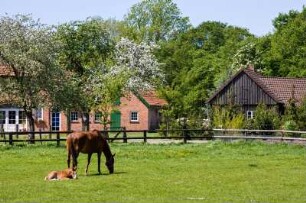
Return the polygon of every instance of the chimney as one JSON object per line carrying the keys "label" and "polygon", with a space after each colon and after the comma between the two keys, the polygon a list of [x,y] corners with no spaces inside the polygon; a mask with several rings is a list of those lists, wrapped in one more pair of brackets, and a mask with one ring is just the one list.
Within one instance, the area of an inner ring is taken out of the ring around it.
{"label": "chimney", "polygon": [[248,69],[255,72],[255,69],[253,64],[249,64],[248,67]]}

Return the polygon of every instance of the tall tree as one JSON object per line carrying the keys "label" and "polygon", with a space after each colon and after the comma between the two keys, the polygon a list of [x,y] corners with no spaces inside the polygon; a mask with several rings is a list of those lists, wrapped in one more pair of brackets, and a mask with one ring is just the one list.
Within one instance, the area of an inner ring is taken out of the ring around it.
{"label": "tall tree", "polygon": [[85,75],[90,68],[99,66],[101,62],[105,62],[109,56],[112,52],[113,46],[113,42],[110,37],[110,33],[106,29],[105,25],[101,19],[93,18],[89,18],[84,21],[76,21],[59,25],[57,28],[57,39],[61,42],[62,46],[61,51],[59,55],[59,63],[62,67],[75,72],[79,74],[80,76]]}
{"label": "tall tree", "polygon": [[306,11],[306,7],[304,7],[301,12],[295,11],[291,11],[287,14],[280,13],[279,16],[274,19],[273,24],[275,27],[275,32],[267,37],[261,41],[261,47],[263,47],[264,68],[266,69],[268,73],[278,76],[305,77],[306,75]]}
{"label": "tall tree", "polygon": [[218,22],[205,22],[200,25],[180,35],[175,39],[161,44],[161,49],[157,53],[160,62],[164,64],[162,67],[166,75],[166,81],[168,86],[165,90],[164,94],[170,104],[175,107],[171,108],[176,117],[189,115],[190,116],[204,116],[204,112],[205,102],[211,93],[212,90],[228,77],[225,73],[230,69],[233,62],[233,55],[245,44],[243,43],[253,36],[247,30],[231,26]]}
{"label": "tall tree", "polygon": [[[103,64],[112,63],[109,59],[113,53],[114,43],[110,36],[115,34],[117,32],[112,29],[112,34],[107,29],[107,25],[112,22],[105,23],[102,19],[96,18],[89,18],[84,21],[77,21],[63,24],[58,26],[56,35],[56,39],[61,43],[61,50],[58,59],[59,64],[66,70],[71,70],[73,74],[75,83],[74,87],[78,93],[78,100],[74,104],[73,109],[82,112],[82,122],[84,131],[89,129],[90,92],[86,87],[86,83],[88,82],[88,78],[93,74],[93,71],[100,67],[104,67]],[[69,113],[70,109],[67,109]]]}
{"label": "tall tree", "polygon": [[0,63],[5,66],[11,71],[13,76],[5,79],[1,79],[0,94],[2,95],[9,95],[12,100],[10,102],[19,107],[22,107],[28,119],[31,131],[34,131],[34,118],[32,114],[32,110],[40,107],[56,105],[62,103],[56,101],[56,95],[65,90],[66,89],[65,78],[66,74],[59,68],[55,62],[55,58],[58,48],[57,44],[53,39],[53,33],[52,28],[44,26],[37,21],[33,20],[31,16],[18,15],[13,17],[5,16],[0,18]]}
{"label": "tall tree", "polygon": [[125,16],[124,21],[126,23],[127,29],[126,35],[130,38],[139,42],[144,41],[152,41],[156,43],[162,40],[168,40],[173,39],[174,36],[187,30],[190,28],[189,19],[186,17],[181,17],[181,13],[177,5],[170,0],[144,0],[132,6],[129,13]]}

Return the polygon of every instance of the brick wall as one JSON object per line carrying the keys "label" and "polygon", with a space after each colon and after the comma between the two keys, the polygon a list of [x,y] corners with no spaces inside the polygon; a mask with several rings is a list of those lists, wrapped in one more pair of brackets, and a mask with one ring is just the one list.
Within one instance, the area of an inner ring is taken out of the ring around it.
{"label": "brick wall", "polygon": [[[129,97],[125,97],[121,98],[120,103],[121,103],[119,109],[121,113],[121,127],[125,127],[128,130],[149,130],[151,125],[155,127],[158,119],[158,111],[155,109],[149,110],[133,93]],[[38,131],[40,127],[44,131],[50,131],[51,127],[51,117],[49,109],[43,109],[43,120],[37,123],[36,128]],[[76,131],[82,131],[82,126],[81,113],[78,114],[79,117],[77,121],[71,122],[71,130]],[[60,131],[67,131],[67,117],[62,111],[60,114]],[[95,122],[94,118],[94,114],[90,114],[90,119],[89,117],[90,125],[90,129],[102,130],[102,124]],[[132,112],[138,112],[138,122],[132,122],[130,116]]]}
{"label": "brick wall", "polygon": [[[127,130],[148,130],[149,126],[149,116],[148,118],[149,111],[147,107],[133,94],[129,95],[131,96],[125,98],[121,98],[120,103],[120,109],[119,107],[121,114],[121,127],[126,127]],[[131,117],[130,119],[131,112],[138,112],[138,122],[131,122]]]}

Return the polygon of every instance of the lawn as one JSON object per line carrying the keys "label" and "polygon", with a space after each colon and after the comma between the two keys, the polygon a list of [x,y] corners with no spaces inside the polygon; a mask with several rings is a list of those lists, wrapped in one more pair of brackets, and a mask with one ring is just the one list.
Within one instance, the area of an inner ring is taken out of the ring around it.
{"label": "lawn", "polygon": [[0,145],[0,202],[306,202],[306,150],[305,146],[281,144],[267,144],[256,142],[230,142],[212,141],[205,144],[178,144],[156,145],[139,143],[135,144],[111,143],[112,152],[116,153],[115,174],[109,175],[103,163],[102,168],[103,175],[97,175],[97,157],[93,155],[88,177],[84,175],[86,160],[87,156],[80,154],[79,163],[78,179],[69,181],[44,181],[44,177],[50,170],[60,170],[66,168],[66,152],[64,146],[58,147],[52,144],[44,144],[17,146]]}

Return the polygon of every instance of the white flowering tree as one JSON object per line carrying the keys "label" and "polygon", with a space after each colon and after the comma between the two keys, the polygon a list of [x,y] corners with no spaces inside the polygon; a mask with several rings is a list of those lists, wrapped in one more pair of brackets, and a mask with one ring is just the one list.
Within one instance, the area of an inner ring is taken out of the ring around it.
{"label": "white flowering tree", "polygon": [[33,109],[46,106],[58,106],[56,105],[62,102],[56,102],[57,95],[65,95],[62,91],[70,89],[65,87],[65,75],[61,69],[56,65],[55,61],[57,46],[53,39],[53,31],[51,27],[47,27],[41,24],[37,21],[33,20],[31,16],[19,15],[13,17],[5,16],[0,18],[0,65],[7,67],[10,71],[12,77],[8,77],[5,79],[1,78],[0,87],[0,97],[4,99],[7,95],[10,103],[23,108],[24,111],[29,122],[30,130],[34,132],[34,118],[32,113]]}
{"label": "white flowering tree", "polygon": [[103,65],[92,70],[87,83],[86,89],[90,90],[91,98],[91,108],[102,113],[102,122],[105,129],[109,121],[109,117],[113,109],[116,109],[116,102],[123,96],[130,91],[141,91],[156,88],[162,81],[164,77],[160,69],[160,65],[152,52],[158,47],[153,44],[144,44],[146,43],[137,44],[127,39],[123,38],[115,45],[114,64],[108,67],[107,65]]}

